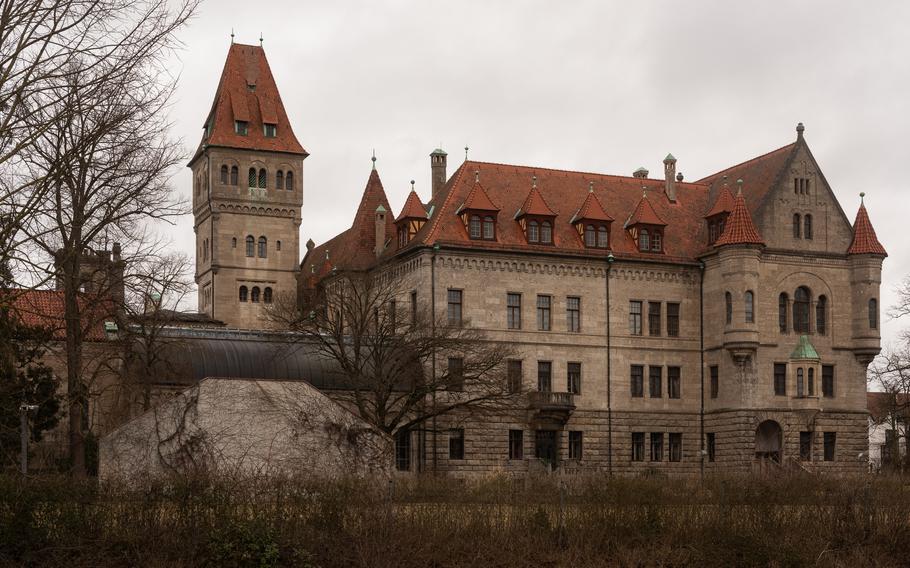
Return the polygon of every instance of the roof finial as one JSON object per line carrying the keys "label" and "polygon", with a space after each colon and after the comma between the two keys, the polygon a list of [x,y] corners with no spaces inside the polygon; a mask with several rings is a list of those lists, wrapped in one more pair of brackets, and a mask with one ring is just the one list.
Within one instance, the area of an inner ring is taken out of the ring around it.
{"label": "roof finial", "polygon": [[464,148],[465,152],[465,161],[469,160],[468,159],[468,156],[469,146],[466,145]]}
{"label": "roof finial", "polygon": [[743,179],[737,179],[736,184],[737,182],[738,189],[737,194],[738,196],[742,194]]}
{"label": "roof finial", "polygon": [[861,205],[865,204],[864,203],[864,200],[865,192],[860,192],[861,201]]}
{"label": "roof finial", "polygon": [[722,179],[723,181],[723,185],[724,187],[728,187],[728,181],[727,183],[728,176],[725,174]]}
{"label": "roof finial", "polygon": [[537,186],[537,177],[538,176],[534,175],[532,177],[532,188],[536,188]]}
{"label": "roof finial", "polygon": [[230,33],[231,40],[231,44],[235,43],[234,42],[234,38],[235,36],[233,28],[231,28],[231,35]]}
{"label": "roof finial", "polygon": [[371,159],[372,163],[372,169],[375,170],[376,170],[376,160],[377,160],[375,152],[375,147],[372,151],[372,155]]}
{"label": "roof finial", "polygon": [[642,198],[647,198],[647,189],[645,185],[643,183],[642,188]]}
{"label": "roof finial", "polygon": [[325,259],[328,260],[329,260],[329,249],[326,249],[325,254]]}
{"label": "roof finial", "polygon": [[802,122],[799,122],[796,128],[797,133],[797,137],[798,139],[802,139],[803,137],[803,133],[805,129],[805,127]]}
{"label": "roof finial", "polygon": [[593,188],[594,184],[593,180],[591,181],[589,181],[589,193],[593,193]]}
{"label": "roof finial", "polygon": [[475,183],[479,183],[480,170],[477,170],[473,173],[475,173]]}
{"label": "roof finial", "polygon": [[415,180],[411,179],[413,180],[410,180],[411,190],[413,193],[415,190]]}
{"label": "roof finial", "polygon": [[264,40],[262,32],[261,31],[259,40],[260,44],[260,48],[261,47],[263,46],[263,42]]}

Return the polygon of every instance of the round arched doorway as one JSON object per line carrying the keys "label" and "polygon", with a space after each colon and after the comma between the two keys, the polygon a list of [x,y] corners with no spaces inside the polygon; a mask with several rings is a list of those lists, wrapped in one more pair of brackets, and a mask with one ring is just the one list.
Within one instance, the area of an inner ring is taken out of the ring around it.
{"label": "round arched doorway", "polygon": [[756,430],[755,437],[755,453],[756,459],[762,461],[769,460],[777,463],[781,463],[782,451],[782,431],[781,427],[776,421],[770,420],[766,420],[759,424]]}

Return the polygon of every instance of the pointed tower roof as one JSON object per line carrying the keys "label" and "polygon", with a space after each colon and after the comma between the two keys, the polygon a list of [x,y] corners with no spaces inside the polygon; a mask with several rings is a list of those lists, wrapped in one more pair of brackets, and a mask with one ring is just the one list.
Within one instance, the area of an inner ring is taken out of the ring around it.
{"label": "pointed tower roof", "polygon": [[470,192],[461,206],[459,206],[455,213],[458,214],[465,210],[496,211],[501,210],[492,201],[487,193],[479,181],[479,177],[475,172],[475,182]]}
{"label": "pointed tower roof", "polygon": [[[200,155],[206,146],[217,146],[244,149],[291,153],[307,156],[306,152],[297,139],[293,131],[263,49],[259,46],[232,44],[229,49],[222,74],[210,112],[205,122],[205,133],[192,161]],[[247,134],[243,135],[235,131],[235,121],[247,122]],[[275,136],[265,137],[264,124],[276,125]]]}
{"label": "pointed tower roof", "polygon": [[733,195],[728,186],[724,185],[722,188],[709,212],[705,214],[706,218],[719,214],[732,212],[735,204],[735,200]]}
{"label": "pointed tower roof", "polygon": [[[877,238],[875,231],[870,220],[866,209],[862,200],[853,227],[854,234],[852,242],[847,252],[849,254],[874,254],[887,256],[886,251]],[[861,193],[861,199],[865,196]]]}
{"label": "pointed tower roof", "polygon": [[576,223],[577,221],[586,220],[611,222],[614,220],[610,215],[606,213],[600,201],[594,193],[592,187],[589,191],[582,205],[573,216],[569,223]]}
{"label": "pointed tower roof", "polygon": [[740,187],[734,200],[734,205],[733,210],[726,222],[724,231],[714,244],[715,246],[749,244],[765,245],[753,222],[751,215],[748,210]]}
{"label": "pointed tower roof", "polygon": [[623,228],[627,228],[637,224],[642,224],[662,226],[668,225],[657,213],[648,198],[646,192],[644,192],[635,209],[626,222]]}
{"label": "pointed tower roof", "polygon": [[416,192],[412,189],[408,196],[404,205],[396,221],[397,222],[407,219],[427,219],[427,213]]}
{"label": "pointed tower roof", "polygon": [[558,214],[551,209],[542,196],[536,186],[536,180],[524,202],[515,215],[516,219],[527,215],[538,216],[545,216],[554,217]]}

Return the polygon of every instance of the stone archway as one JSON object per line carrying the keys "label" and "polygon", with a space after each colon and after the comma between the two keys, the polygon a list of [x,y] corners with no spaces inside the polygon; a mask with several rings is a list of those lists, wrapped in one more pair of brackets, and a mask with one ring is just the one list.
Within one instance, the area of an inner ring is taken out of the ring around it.
{"label": "stone archway", "polygon": [[782,459],[782,429],[779,423],[773,420],[765,420],[758,425],[755,434],[755,456],[758,461],[772,461],[779,464]]}

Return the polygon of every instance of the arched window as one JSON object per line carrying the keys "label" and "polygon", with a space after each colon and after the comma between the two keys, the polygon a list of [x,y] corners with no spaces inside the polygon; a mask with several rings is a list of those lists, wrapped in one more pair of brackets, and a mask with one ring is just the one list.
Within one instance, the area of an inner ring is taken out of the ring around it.
{"label": "arched window", "polygon": [[810,296],[808,288],[804,287],[798,287],[795,293],[793,307],[793,328],[796,333],[809,333],[809,318]]}
{"label": "arched window", "polygon": [[539,242],[539,226],[537,222],[532,220],[528,224],[528,241],[534,243]]}
{"label": "arched window", "polygon": [[808,392],[808,396],[815,396],[815,385],[814,368],[809,367],[807,371],[808,377],[807,376],[808,382],[807,380]]}
{"label": "arched window", "polygon": [[592,248],[596,246],[596,233],[594,225],[586,225],[584,232],[584,241],[586,247],[592,247]]}
{"label": "arched window", "polygon": [[482,231],[481,220],[479,215],[471,215],[469,222],[469,230],[471,239],[480,239],[482,236]]}
{"label": "arched window", "polygon": [[652,252],[661,252],[662,248],[662,235],[660,231],[654,231],[652,234],[652,239],[651,248]]}
{"label": "arched window", "polygon": [[732,294],[729,292],[725,292],[725,318],[726,324],[731,324],[732,322],[733,305],[732,298]]}
{"label": "arched window", "polygon": [[821,335],[826,335],[826,320],[827,300],[825,295],[820,295],[816,304],[816,332]]}
{"label": "arched window", "polygon": [[639,233],[639,247],[640,251],[644,251],[645,252],[649,251],[650,247],[650,241],[648,232],[646,229],[642,229]]}
{"label": "arched window", "polygon": [[744,305],[745,323],[754,323],[754,295],[752,291],[746,291],[744,297]]}
{"label": "arched window", "polygon": [[805,393],[804,388],[804,369],[800,367],[797,370],[797,397],[803,397]]}
{"label": "arched window", "polygon": [[285,189],[289,191],[294,190],[293,173],[294,172],[288,171],[285,177]]}
{"label": "arched window", "polygon": [[276,189],[283,189],[284,185],[284,175],[283,171],[279,170],[276,172],[275,185]]}
{"label": "arched window", "polygon": [[552,243],[552,227],[550,222],[546,221],[541,223],[541,243],[548,244]]}
{"label": "arched window", "polygon": [[788,324],[787,320],[789,299],[787,293],[781,293],[779,296],[779,329],[780,333],[787,333],[788,329]]}
{"label": "arched window", "polygon": [[265,236],[260,236],[258,240],[258,256],[261,258],[267,258],[267,240]]}
{"label": "arched window", "polygon": [[282,241],[278,240],[276,242],[276,251],[281,251],[281,242]]}
{"label": "arched window", "polygon": [[483,235],[484,239],[491,240],[495,240],[495,225],[494,220],[492,216],[485,216],[483,222]]}
{"label": "arched window", "polygon": [[812,216],[810,214],[806,214],[804,218],[804,229],[803,233],[805,239],[811,240],[813,237],[812,220]]}
{"label": "arched window", "polygon": [[265,169],[261,167],[258,174],[258,187],[263,189],[267,187],[267,173]]}
{"label": "arched window", "polygon": [[251,234],[246,237],[246,257],[254,257],[255,239]]}
{"label": "arched window", "polygon": [[239,175],[237,166],[232,166],[230,172],[230,185],[237,186],[238,184],[238,179]]}
{"label": "arched window", "polygon": [[272,302],[272,288],[267,286],[264,290],[263,295],[263,302],[267,304],[273,303]]}
{"label": "arched window", "polygon": [[235,237],[233,237],[231,242],[232,246],[232,248],[236,248],[237,242],[237,238]]}
{"label": "arched window", "polygon": [[800,238],[801,234],[801,216],[797,213],[793,215],[793,238]]}
{"label": "arched window", "polygon": [[869,325],[870,329],[877,329],[878,313],[877,300],[873,298],[868,301],[868,313]]}
{"label": "arched window", "polygon": [[250,188],[255,188],[257,185],[257,174],[256,169],[251,167],[248,172],[248,182]]}
{"label": "arched window", "polygon": [[248,300],[248,288],[245,286],[240,286],[239,291],[239,301],[242,302],[247,302]]}
{"label": "arched window", "polygon": [[260,288],[258,287],[254,287],[252,288],[251,297],[251,301],[254,303],[258,303],[260,300]]}
{"label": "arched window", "polygon": [[227,184],[228,182],[228,166],[226,165],[222,165],[220,169],[220,180],[221,184]]}
{"label": "arched window", "polygon": [[598,230],[598,234],[597,245],[600,248],[608,248],[609,244],[609,235],[606,226],[600,226]]}

